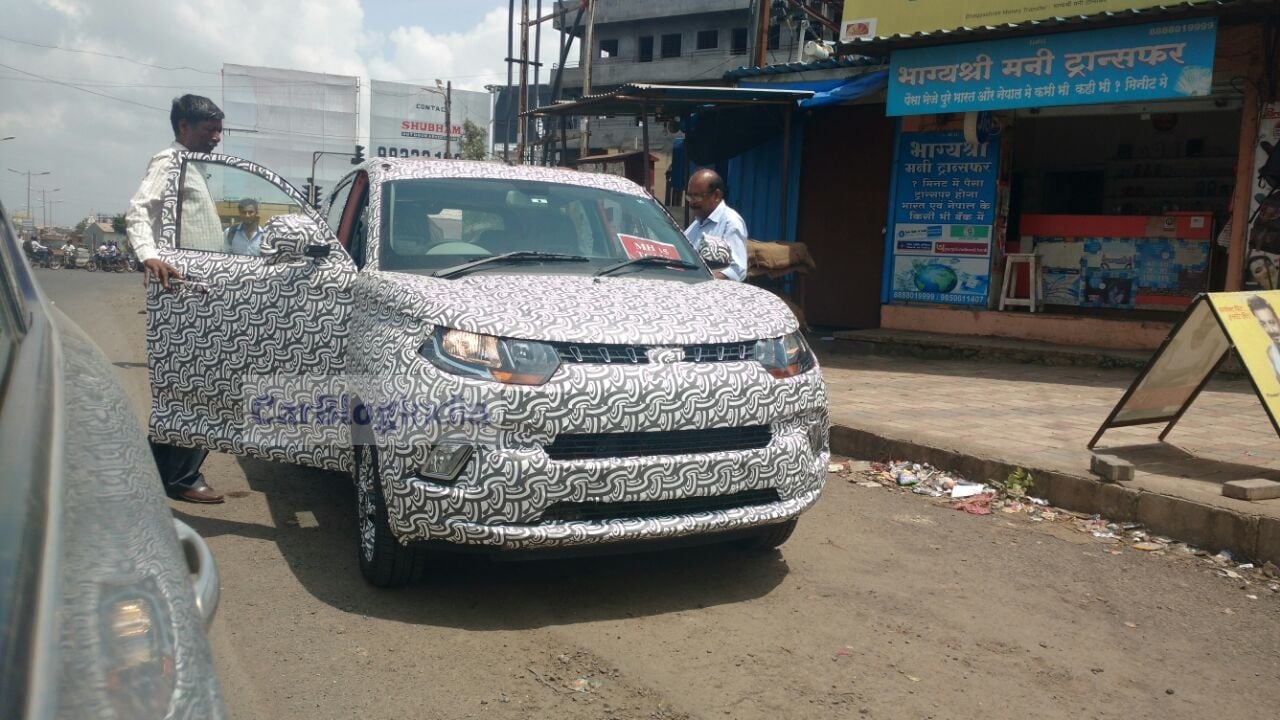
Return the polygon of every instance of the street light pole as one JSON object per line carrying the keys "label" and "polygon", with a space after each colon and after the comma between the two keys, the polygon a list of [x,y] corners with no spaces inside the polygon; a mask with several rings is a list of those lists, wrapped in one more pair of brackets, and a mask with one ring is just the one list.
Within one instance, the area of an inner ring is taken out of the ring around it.
{"label": "street light pole", "polygon": [[449,159],[452,157],[451,148],[451,96],[452,82],[450,80],[443,84],[437,77],[435,90],[424,86],[420,89],[441,95],[444,101],[445,115],[445,142],[444,159]]}
{"label": "street light pole", "polygon": [[48,193],[59,192],[61,188],[56,188],[52,189],[41,189],[43,226],[49,226],[48,207],[49,202],[47,196]]}
{"label": "street light pole", "polygon": [[33,209],[31,205],[31,178],[34,176],[51,175],[50,171],[35,172],[30,170],[25,171],[19,171],[9,167],[9,171],[21,175],[27,176],[27,204],[26,209],[29,217],[34,225],[34,218]]}

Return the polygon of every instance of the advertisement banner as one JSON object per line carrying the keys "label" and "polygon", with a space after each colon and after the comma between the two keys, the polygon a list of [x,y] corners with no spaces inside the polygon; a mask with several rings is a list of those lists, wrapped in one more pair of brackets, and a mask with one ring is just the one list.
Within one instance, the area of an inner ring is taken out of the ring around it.
{"label": "advertisement banner", "polygon": [[890,301],[911,301],[984,306],[987,302],[999,167],[1000,138],[996,136],[983,143],[967,143],[960,131],[920,133],[899,133],[894,185],[895,190],[889,250],[893,256]]}
{"label": "advertisement banner", "polygon": [[842,17],[840,42],[881,37],[1015,23],[1069,16],[1075,16],[1149,8],[1170,4],[1165,0],[1043,0],[1039,2],[1015,0],[845,0]]}
{"label": "advertisement banner", "polygon": [[1211,293],[1199,297],[1104,422],[1087,446],[1093,448],[1108,428],[1155,423],[1168,423],[1159,439],[1164,439],[1198,395],[1233,346],[1245,368],[1254,389],[1278,433],[1280,413],[1280,290],[1255,292]]}
{"label": "advertisement banner", "polygon": [[1280,416],[1280,291],[1213,293],[1208,296],[1240,359],[1246,368],[1261,399],[1273,421]]}
{"label": "advertisement banner", "polygon": [[987,305],[991,259],[986,257],[916,256],[894,256],[893,264],[892,300],[896,302],[906,301],[966,305]]}
{"label": "advertisement banner", "polygon": [[904,50],[892,52],[887,112],[890,116],[1174,99],[1210,95],[1212,88],[1212,75],[1217,29],[1216,18],[1199,18],[1191,20]]}
{"label": "advertisement banner", "polygon": [[[490,119],[490,98],[489,93],[420,85],[371,80],[370,154],[379,157],[443,157],[446,144],[446,114],[449,122],[450,154],[461,158],[464,123],[469,120],[487,133]],[[451,103],[446,113],[446,97]]]}
{"label": "advertisement banner", "polygon": [[1162,350],[1152,361],[1148,368],[1114,415],[1112,424],[1116,426],[1152,422],[1170,422],[1191,402],[1229,347],[1229,342],[1208,302],[1198,302],[1190,310]]}
{"label": "advertisement banner", "polygon": [[[358,77],[261,67],[223,64],[223,108],[226,115],[222,143],[217,151],[250,160],[278,173],[297,188],[302,188],[312,174],[313,160],[318,184],[327,191],[350,170],[349,157],[358,141],[357,134],[360,82]],[[316,151],[333,154],[315,156]]]}

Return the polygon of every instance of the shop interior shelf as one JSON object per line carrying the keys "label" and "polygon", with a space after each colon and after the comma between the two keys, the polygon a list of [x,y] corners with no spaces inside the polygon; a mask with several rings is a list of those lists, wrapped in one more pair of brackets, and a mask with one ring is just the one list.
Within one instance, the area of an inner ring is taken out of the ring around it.
{"label": "shop interior shelf", "polygon": [[1113,193],[1109,193],[1105,196],[1112,199],[1121,199],[1138,201],[1161,200],[1184,200],[1210,202],[1221,200],[1227,200],[1231,196],[1225,195],[1214,196],[1206,195],[1125,195]]}
{"label": "shop interior shelf", "polygon": [[1133,164],[1139,163],[1162,162],[1178,163],[1195,162],[1235,162],[1236,156],[1152,156],[1146,157],[1114,158],[1111,162]]}
{"label": "shop interior shelf", "polygon": [[1234,173],[1198,173],[1194,174],[1165,174],[1150,176],[1108,176],[1107,181],[1132,181],[1185,182],[1206,179],[1234,178]]}

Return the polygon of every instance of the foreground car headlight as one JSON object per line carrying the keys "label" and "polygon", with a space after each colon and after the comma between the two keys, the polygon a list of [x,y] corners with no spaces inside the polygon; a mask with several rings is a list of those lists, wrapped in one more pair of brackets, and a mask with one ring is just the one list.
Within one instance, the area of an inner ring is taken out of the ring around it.
{"label": "foreground car headlight", "polygon": [[807,372],[816,366],[815,358],[800,330],[787,335],[779,338],[757,341],[754,351],[754,359],[761,363],[774,378],[790,378]]}
{"label": "foreground car headlight", "polygon": [[554,348],[544,343],[486,335],[442,327],[438,327],[430,339],[419,348],[419,354],[438,368],[450,373],[511,384],[526,385],[541,385],[549,379],[559,367],[559,358]]}

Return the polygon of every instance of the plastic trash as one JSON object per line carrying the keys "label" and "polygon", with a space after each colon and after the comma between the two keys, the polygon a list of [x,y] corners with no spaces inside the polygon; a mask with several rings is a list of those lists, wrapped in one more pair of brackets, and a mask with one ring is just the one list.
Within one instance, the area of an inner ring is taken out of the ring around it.
{"label": "plastic trash", "polygon": [[956,483],[950,489],[950,496],[954,499],[961,499],[971,497],[982,494],[986,491],[986,486],[981,484],[960,484]]}

